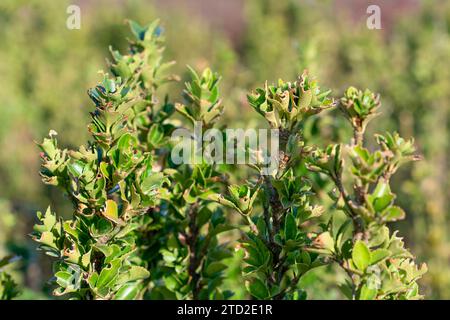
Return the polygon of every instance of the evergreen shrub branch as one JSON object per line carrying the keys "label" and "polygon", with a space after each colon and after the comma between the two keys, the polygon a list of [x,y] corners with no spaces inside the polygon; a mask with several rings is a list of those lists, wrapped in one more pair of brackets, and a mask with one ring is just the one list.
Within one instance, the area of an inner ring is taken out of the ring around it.
{"label": "evergreen shrub branch", "polygon": [[[197,161],[194,153],[188,163],[177,164],[169,157],[175,146],[170,136],[178,129],[191,129],[200,123],[204,130],[216,128],[224,109],[219,90],[220,76],[209,69],[199,73],[189,67],[190,80],[186,83],[182,101],[172,102],[168,96],[160,97],[160,86],[179,79],[168,71],[173,63],[163,61],[164,40],[158,20],[145,27],[129,21],[133,37],[125,54],[111,49],[112,60],[98,85],[87,91],[93,103],[89,126],[90,140],[75,151],[59,147],[56,131],[51,131],[40,145],[42,162],[41,174],[43,182],[61,189],[73,205],[71,219],[64,220],[49,207],[45,213],[38,213],[39,224],[34,227],[33,237],[41,250],[54,258],[54,295],[78,299],[229,299],[235,294],[224,283],[231,281],[228,264],[236,259],[233,248],[241,248],[245,256],[238,267],[245,282],[234,285],[244,287],[253,299],[306,299],[308,288],[301,285],[304,275],[317,267],[335,264],[347,275],[346,283],[335,283],[349,299],[421,299],[417,281],[426,270],[425,264],[419,267],[390,223],[406,218],[404,210],[395,204],[395,195],[390,188],[390,178],[403,163],[418,159],[413,140],[407,140],[394,133],[376,135],[377,148],[373,150],[366,145],[365,130],[380,108],[380,98],[368,90],[363,91],[350,87],[339,100],[332,98],[331,91],[322,89],[316,79],[305,72],[294,82],[279,81],[276,85],[265,85],[248,95],[248,102],[257,114],[263,116],[269,127],[279,132],[279,152],[271,155],[279,161],[268,175],[261,163],[253,164],[248,181],[230,185],[230,172],[214,161]],[[311,145],[303,138],[305,120],[337,107],[352,126],[354,136],[349,143],[339,141],[324,148]],[[311,178],[315,173],[325,176],[336,187],[329,195],[343,216],[326,212],[313,191]],[[239,213],[241,219],[236,222],[233,212]],[[255,154],[261,150],[247,150]]]}

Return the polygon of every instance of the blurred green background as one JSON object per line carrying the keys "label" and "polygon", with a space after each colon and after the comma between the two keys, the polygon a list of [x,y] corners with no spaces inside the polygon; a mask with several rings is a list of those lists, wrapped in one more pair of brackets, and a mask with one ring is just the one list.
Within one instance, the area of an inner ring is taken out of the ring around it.
{"label": "blurred green background", "polygon": [[[128,34],[124,21],[129,18],[144,24],[159,16],[167,39],[166,59],[177,60],[176,71],[184,80],[186,63],[199,70],[208,65],[223,75],[221,87],[226,108],[225,119],[230,127],[249,126],[255,120],[245,100],[245,93],[266,81],[273,82],[280,78],[292,80],[306,68],[338,97],[349,84],[369,88],[382,94],[382,116],[371,127],[377,131],[397,130],[405,137],[414,136],[424,160],[407,167],[396,176],[393,188],[398,194],[398,202],[407,211],[407,220],[399,223],[398,227],[420,262],[428,262],[429,271],[421,284],[428,299],[450,299],[450,241],[449,237],[450,173],[450,2],[445,0],[356,1],[270,0],[191,0],[129,1],[1,0],[0,6],[0,256],[15,254],[23,258],[12,266],[13,275],[24,288],[21,298],[49,298],[48,280],[51,276],[51,261],[37,251],[27,235],[35,221],[35,212],[46,208],[50,203],[57,212],[70,216],[71,210],[59,192],[43,185],[38,174],[39,154],[35,144],[52,128],[59,132],[59,139],[68,147],[79,145],[87,139],[88,112],[92,106],[85,91],[99,80],[98,70],[104,68],[109,45],[124,51]],[[309,297],[319,299],[340,298],[329,272],[323,270],[311,274],[304,281],[312,288]],[[366,25],[368,4],[377,4],[381,8],[382,30],[369,30]],[[67,8],[71,3],[81,7],[81,30],[70,30],[66,28]],[[332,114],[321,120],[320,128],[323,132],[339,130],[341,124]],[[172,99],[178,99],[183,81],[167,89]]]}

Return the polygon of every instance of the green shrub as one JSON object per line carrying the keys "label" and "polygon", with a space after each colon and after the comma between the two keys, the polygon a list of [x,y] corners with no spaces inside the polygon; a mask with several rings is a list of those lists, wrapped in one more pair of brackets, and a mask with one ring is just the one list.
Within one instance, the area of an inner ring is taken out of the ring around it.
{"label": "green shrub", "polygon": [[8,265],[12,263],[16,258],[9,256],[0,260],[0,300],[10,300],[18,296],[20,292],[16,283],[11,276],[11,275],[6,272],[5,269]]}
{"label": "green shrub", "polygon": [[[404,210],[394,204],[395,196],[389,188],[390,178],[405,161],[417,160],[412,140],[405,140],[395,133],[375,136],[379,148],[373,151],[366,148],[364,132],[368,123],[376,115],[381,103],[378,95],[350,87],[340,100],[332,99],[330,90],[322,90],[316,80],[305,71],[295,82],[280,82],[273,86],[266,85],[248,96],[248,103],[266,120],[269,127],[279,131],[279,154],[273,154],[279,161],[273,171],[266,175],[260,162],[252,165],[245,182],[234,176],[233,166],[205,161],[198,164],[175,164],[170,156],[175,146],[170,135],[186,123],[194,126],[199,123],[206,129],[214,128],[224,109],[218,88],[220,77],[207,68],[200,75],[190,68],[191,81],[186,83],[183,103],[173,103],[168,96],[161,97],[160,87],[179,78],[167,72],[172,63],[162,61],[163,37],[157,21],[146,27],[130,22],[133,39],[126,54],[111,50],[112,60],[100,83],[87,92],[95,105],[88,128],[91,140],[77,150],[59,148],[55,130],[40,144],[42,161],[41,175],[44,183],[60,187],[74,207],[71,220],[61,219],[49,209],[38,217],[41,223],[35,226],[33,237],[43,251],[54,258],[55,294],[81,299],[229,299],[235,294],[226,286],[229,261],[237,261],[244,283],[234,283],[233,287],[245,286],[250,296],[257,299],[307,299],[308,288],[299,285],[306,273],[320,266],[337,265],[347,274],[346,283],[335,283],[349,299],[416,299],[421,297],[416,282],[426,270],[425,266],[418,268],[396,231],[389,230],[387,223],[405,218]],[[338,106],[351,125],[355,136],[349,144],[341,142],[322,148],[311,144],[303,137],[308,120]],[[325,192],[313,184],[318,175],[336,186],[328,193],[337,211],[329,215],[318,194]],[[244,255],[242,262],[233,248]],[[237,219],[233,212],[238,212],[243,219]],[[259,151],[247,149],[251,156]]]}

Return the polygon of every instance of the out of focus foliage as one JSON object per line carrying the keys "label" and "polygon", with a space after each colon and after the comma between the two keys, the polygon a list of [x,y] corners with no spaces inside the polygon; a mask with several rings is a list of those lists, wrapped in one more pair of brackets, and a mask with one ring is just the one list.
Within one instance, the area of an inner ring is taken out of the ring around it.
{"label": "out of focus foliage", "polygon": [[10,274],[5,271],[6,267],[11,263],[14,258],[12,257],[5,257],[0,260],[0,300],[11,300],[19,295],[19,290],[16,283],[13,279]]}
{"label": "out of focus foliage", "polygon": [[[2,97],[0,115],[2,123],[0,130],[0,197],[6,201],[0,208],[0,256],[15,254],[24,257],[21,267],[12,276],[36,292],[47,292],[48,261],[35,255],[33,246],[26,237],[36,209],[43,210],[50,201],[58,213],[70,212],[58,193],[41,185],[37,172],[39,165],[35,144],[51,127],[64,134],[59,143],[69,147],[81,144],[87,137],[88,110],[92,108],[84,91],[97,81],[96,72],[108,54],[108,44],[122,50],[126,44],[126,30],[121,23],[127,18],[144,22],[160,17],[167,36],[167,55],[178,62],[173,71],[185,77],[185,63],[201,69],[208,64],[224,76],[220,88],[226,107],[223,119],[234,122],[235,127],[252,124],[263,119],[254,119],[245,100],[246,89],[254,89],[263,78],[275,83],[278,77],[293,79],[306,67],[321,80],[324,85],[340,92],[350,84],[382,92],[383,112],[377,123],[377,131],[396,128],[406,139],[414,136],[423,160],[403,167],[391,181],[392,189],[398,190],[397,202],[409,214],[409,219],[399,226],[409,247],[428,264],[429,270],[422,280],[428,298],[450,298],[450,241],[448,237],[450,193],[449,129],[450,107],[450,4],[446,1],[423,1],[415,11],[395,20],[382,30],[367,30],[364,19],[354,24],[337,12],[332,1],[308,1],[246,0],[243,15],[245,25],[238,41],[233,46],[223,33],[190,13],[173,8],[161,10],[145,1],[80,1],[82,24],[81,30],[67,30],[66,25],[66,8],[71,1],[3,0],[0,4],[0,92]],[[305,138],[323,146],[351,132],[331,113],[306,123]],[[337,282],[326,267],[307,274],[301,281],[313,283],[309,298],[340,298],[339,292],[328,285]],[[229,273],[237,278],[241,275],[230,266]],[[331,187],[319,177],[316,184]],[[178,92],[181,84],[170,87]],[[241,258],[237,254],[231,266]]]}

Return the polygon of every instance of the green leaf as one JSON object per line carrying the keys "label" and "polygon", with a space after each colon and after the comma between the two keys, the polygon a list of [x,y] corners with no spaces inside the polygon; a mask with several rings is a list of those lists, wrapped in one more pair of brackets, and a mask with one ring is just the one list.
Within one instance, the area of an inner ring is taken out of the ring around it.
{"label": "green leaf", "polygon": [[138,266],[132,266],[128,272],[129,272],[128,282],[129,281],[133,281],[137,280],[144,279],[148,278],[150,276],[150,272],[146,269],[142,267]]}
{"label": "green leaf", "polygon": [[56,216],[51,213],[51,210],[49,206],[46,211],[45,215],[42,221],[47,230],[47,231],[51,231],[54,226],[56,223]]}
{"label": "green leaf", "polygon": [[360,295],[359,298],[361,300],[372,300],[376,298],[377,294],[377,291],[378,290],[369,288],[366,284],[364,284],[361,289]]}
{"label": "green leaf", "polygon": [[133,21],[129,21],[130,27],[133,34],[135,36],[137,40],[144,40],[145,34],[147,30],[147,28],[140,26],[137,22]]}
{"label": "green leaf", "polygon": [[90,262],[91,254],[92,250],[89,250],[88,252],[83,255],[82,254],[81,263],[84,268],[87,268],[89,266]]}
{"label": "green leaf", "polygon": [[165,276],[164,279],[165,286],[170,290],[173,291],[177,289],[179,285],[179,282],[174,275],[168,275],[170,276]]}
{"label": "green leaf", "polygon": [[353,298],[352,284],[347,280],[346,281],[346,282],[339,285],[338,287],[343,295],[349,300],[352,300]]}
{"label": "green leaf", "polygon": [[307,90],[300,95],[299,99],[298,106],[300,109],[304,109],[308,107],[310,105],[312,98],[312,94],[311,90]]}
{"label": "green leaf", "polygon": [[145,178],[141,185],[142,192],[147,195],[148,195],[155,191],[162,186],[163,183],[167,181],[167,179],[165,178],[163,173],[159,172],[157,173],[153,173],[149,176]]}
{"label": "green leaf", "polygon": [[392,206],[384,211],[382,215],[385,220],[388,221],[396,221],[401,220],[405,218],[405,213],[403,209],[397,206]]}
{"label": "green leaf", "polygon": [[377,263],[383,260],[391,255],[391,253],[390,251],[386,249],[381,248],[376,250],[375,249],[372,253],[371,251],[371,258],[370,265],[376,264]]}
{"label": "green leaf", "polygon": [[125,153],[131,147],[135,145],[136,145],[136,138],[135,138],[129,133],[125,133],[127,134],[122,135],[119,140],[117,144],[117,148],[119,149],[121,153]]}
{"label": "green leaf", "polygon": [[221,194],[213,193],[215,194],[210,194],[208,197],[209,200],[216,202],[220,204],[231,208],[239,212],[240,212],[240,209],[231,201],[227,199],[222,195]]}
{"label": "green leaf", "polygon": [[96,285],[98,278],[98,274],[97,272],[93,272],[89,277],[88,279],[88,283],[90,288],[93,289],[97,286]]}
{"label": "green leaf", "polygon": [[56,281],[58,284],[59,285],[64,288],[67,288],[71,287],[74,280],[74,278],[72,274],[68,272],[64,271],[60,271],[55,273]]}
{"label": "green leaf", "polygon": [[227,267],[226,265],[220,262],[216,261],[217,262],[211,262],[213,263],[209,264],[205,271],[206,275],[210,277],[226,269]]}
{"label": "green leaf", "polygon": [[162,127],[157,124],[153,124],[150,129],[148,133],[147,141],[148,141],[150,145],[154,148],[156,148],[160,145],[163,140],[164,136],[164,131]]}
{"label": "green leaf", "polygon": [[103,211],[103,215],[108,219],[114,222],[118,222],[118,207],[115,201],[113,200],[107,200],[106,203],[105,210]]}
{"label": "green leaf", "polygon": [[294,216],[290,213],[286,216],[285,225],[285,237],[286,241],[289,240],[293,240],[296,238],[297,232],[297,227],[296,222]]}
{"label": "green leaf", "polygon": [[367,268],[368,267],[371,260],[371,256],[370,251],[364,242],[358,240],[354,245],[352,254],[352,258],[355,265],[359,270],[364,272]]}
{"label": "green leaf", "polygon": [[113,224],[109,221],[105,219],[101,218],[98,218],[98,220],[90,226],[90,231],[93,237],[99,237],[107,234],[112,231],[113,227]]}
{"label": "green leaf", "polygon": [[118,273],[121,263],[120,259],[117,259],[112,261],[109,267],[103,269],[100,274],[98,279],[96,285],[98,288],[102,288],[107,286],[117,277]]}
{"label": "green leaf", "polygon": [[218,224],[217,226],[208,233],[208,237],[212,237],[211,238],[221,233],[229,231],[235,229],[235,227],[230,225],[224,224]]}
{"label": "green leaf", "polygon": [[250,293],[250,294],[258,299],[267,299],[269,295],[269,291],[266,286],[260,279],[256,278],[255,278],[250,281],[247,281],[246,284],[247,289]]}
{"label": "green leaf", "polygon": [[133,284],[128,284],[120,288],[118,292],[116,294],[114,298],[116,300],[134,300],[139,292],[139,285],[135,283]]}
{"label": "green leaf", "polygon": [[370,202],[371,202],[375,212],[381,213],[384,210],[391,204],[395,197],[391,192],[390,188],[389,183],[383,180],[380,180],[377,185],[374,191],[371,195],[368,196]]}
{"label": "green leaf", "polygon": [[346,220],[339,228],[336,234],[336,244],[337,248],[341,248],[342,247],[342,243],[345,234],[351,224],[352,221],[349,219],[350,220]]}
{"label": "green leaf", "polygon": [[40,144],[40,147],[49,157],[51,159],[55,158],[59,151],[56,146],[56,140],[52,139],[45,138],[42,144]]}
{"label": "green leaf", "polygon": [[207,207],[203,207],[198,213],[197,219],[197,223],[199,228],[203,226],[205,224],[211,219],[212,213]]}
{"label": "green leaf", "polygon": [[57,245],[55,244],[55,240],[54,235],[50,232],[42,232],[40,239],[38,241],[43,244],[55,249],[58,249]]}

